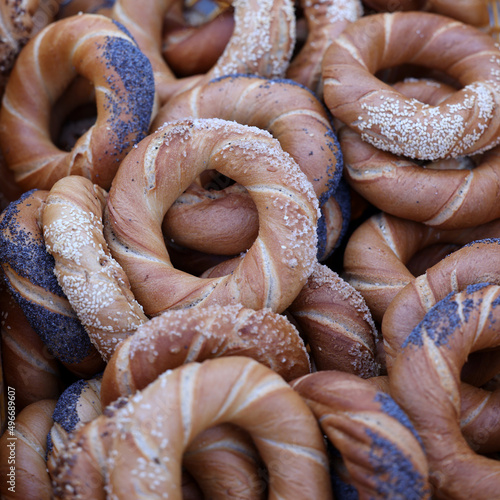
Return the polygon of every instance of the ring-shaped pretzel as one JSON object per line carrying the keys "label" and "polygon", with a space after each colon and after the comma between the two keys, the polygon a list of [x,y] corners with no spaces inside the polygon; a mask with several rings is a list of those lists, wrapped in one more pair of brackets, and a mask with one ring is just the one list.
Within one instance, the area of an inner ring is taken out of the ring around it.
{"label": "ring-shaped pretzel", "polygon": [[430,481],[438,498],[452,498],[456,500],[471,498],[489,499],[498,496],[500,481],[500,465],[497,461],[478,455],[470,448],[460,430],[460,371],[470,353],[482,349],[500,347],[500,336],[498,328],[493,325],[500,320],[500,286],[479,284],[468,287],[464,292],[451,294],[436,304],[410,334],[396,358],[389,381],[391,394],[411,419],[423,442],[430,469]]}
{"label": "ring-shaped pretzel", "polygon": [[[159,498],[167,493],[169,499],[180,500],[181,458],[187,447],[207,428],[226,423],[236,424],[249,432],[269,472],[269,498],[292,498],[297,500],[332,499],[328,463],[323,437],[315,418],[301,397],[275,372],[253,360],[236,356],[231,356],[198,363],[191,363],[164,373],[120,408],[101,416],[77,430],[61,455],[60,465],[51,471],[57,493],[69,488],[82,498],[102,498],[102,491],[118,498],[130,497],[140,491],[146,498]],[[148,444],[147,450],[140,445],[144,442]]]}
{"label": "ring-shaped pretzel", "polygon": [[[421,12],[398,12],[390,14],[376,14],[363,17],[348,26],[328,49],[323,60],[324,100],[334,116],[359,133],[364,140],[382,150],[417,159],[432,160],[481,152],[498,144],[500,139],[500,114],[497,109],[500,102],[500,51],[491,37],[473,27],[440,15]],[[464,87],[437,106],[430,106],[405,96],[375,76],[377,70],[400,65],[405,63],[443,70]]]}
{"label": "ring-shaped pretzel", "polygon": [[[500,145],[483,154],[477,165],[469,158],[457,158],[454,165],[441,166],[441,162],[431,162],[424,167],[415,162],[378,149],[366,142],[354,131],[347,127],[341,127],[338,134],[344,156],[345,174],[350,185],[367,200],[381,210],[399,217],[416,221],[441,229],[451,229],[475,226],[494,220],[500,216],[500,208],[496,200],[497,194],[500,190]],[[413,81],[399,82],[395,87],[405,95],[435,106],[455,91],[452,87],[436,82],[423,80]]]}
{"label": "ring-shaped pretzel", "polygon": [[[0,146],[10,169],[14,171],[16,180],[23,189],[50,189],[57,180],[69,174],[81,175],[108,190],[119,163],[129,150],[147,134],[152,116],[155,93],[151,64],[122,26],[108,18],[97,14],[83,14],[53,22],[31,39],[18,57],[5,91],[0,112]],[[70,152],[63,151],[54,144],[50,132],[51,108],[78,74],[94,83],[96,95],[97,122],[79,138]]]}
{"label": "ring-shaped pretzel", "polygon": [[[129,279],[133,293],[147,315],[152,316],[170,308],[179,308],[218,303],[222,305],[238,303],[253,310],[265,307],[281,313],[295,298],[311,273],[316,259],[316,227],[319,210],[319,204],[311,184],[296,163],[267,131],[219,119],[186,120],[168,123],[142,141],[123,161],[109,193],[104,222],[106,239],[114,257],[121,265]],[[174,201],[206,169],[214,169],[241,184],[248,190],[258,209],[260,222],[259,233],[253,244],[232,274],[217,278],[201,279],[175,269],[170,262],[161,227],[165,214]]]}

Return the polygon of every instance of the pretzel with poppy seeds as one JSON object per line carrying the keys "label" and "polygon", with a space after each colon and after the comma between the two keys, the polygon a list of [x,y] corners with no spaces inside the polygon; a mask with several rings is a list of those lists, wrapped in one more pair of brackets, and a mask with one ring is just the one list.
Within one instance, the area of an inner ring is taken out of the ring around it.
{"label": "pretzel with poppy seeds", "polygon": [[[350,24],[329,47],[323,60],[324,100],[333,115],[349,127],[361,134],[362,139],[380,149],[413,158],[431,160],[482,152],[500,143],[500,114],[497,109],[500,98],[500,51],[492,37],[471,26],[440,15],[422,12],[396,12],[391,14],[377,14],[365,16]],[[400,65],[406,63],[441,70],[457,81],[463,87],[437,106],[430,106],[408,98],[375,76],[377,70]]]}
{"label": "pretzel with poppy seeds", "polygon": [[452,498],[458,500],[469,498],[493,498],[497,495],[500,482],[500,464],[495,460],[476,454],[469,446],[460,429],[460,372],[469,354],[476,351],[500,346],[499,330],[493,325],[500,320],[500,286],[484,284],[470,285],[465,291],[450,294],[435,305],[411,333],[396,358],[389,378],[390,393],[408,415],[422,439],[429,466],[430,480],[437,498]]}
{"label": "pretzel with poppy seeds", "polygon": [[[343,163],[341,150],[327,110],[311,91],[289,80],[273,80],[253,75],[229,75],[198,86],[174,97],[160,109],[152,125],[153,131],[165,122],[188,118],[218,118],[256,127],[269,131],[279,142],[282,148],[293,157],[312,184],[322,209],[335,194],[341,178]],[[258,220],[256,207],[242,188],[231,185],[220,190],[205,189],[197,184],[189,188],[171,208],[164,222],[164,232],[179,245],[210,253],[233,255],[248,249],[258,233]],[[326,217],[330,204],[324,210],[318,226],[319,259],[323,260],[330,254],[337,240],[339,226],[327,222]],[[185,229],[195,223],[191,231]],[[229,218],[229,211],[235,215]]]}
{"label": "pretzel with poppy seeds", "polygon": [[[311,184],[296,163],[267,131],[219,119],[187,119],[168,123],[139,143],[122,163],[109,193],[104,220],[105,236],[113,256],[123,268],[130,282],[132,291],[148,316],[154,316],[168,309],[219,304],[223,305],[239,303],[251,309],[269,308],[281,313],[294,299],[311,273],[316,260],[318,201]],[[214,169],[246,187],[258,209],[260,226],[258,236],[233,273],[219,278],[202,279],[175,269],[170,262],[162,231],[163,217],[176,198],[206,169]]]}
{"label": "pretzel with poppy seeds", "polygon": [[356,488],[360,499],[373,499],[402,498],[415,500],[430,499],[427,460],[422,448],[421,440],[407,416],[389,395],[381,391],[372,383],[353,374],[332,370],[325,370],[310,374],[293,381],[291,385],[301,396],[311,409],[329,440],[340,453],[347,472],[346,480]]}
{"label": "pretzel with poppy seeds", "polygon": [[231,37],[217,63],[206,74],[177,79],[162,57],[162,32],[164,15],[173,4],[174,0],[150,0],[140,3],[133,0],[117,0],[112,11],[112,17],[122,23],[130,31],[137,41],[141,49],[151,61],[155,75],[156,88],[159,94],[161,105],[165,104],[172,95],[201,82],[224,75],[237,73],[256,74],[270,78],[282,77],[290,61],[295,40],[295,18],[292,0],[231,0],[234,11],[234,29]]}
{"label": "pretzel with poppy seeds", "polygon": [[[17,59],[5,91],[0,112],[0,145],[8,166],[14,173],[16,181],[23,189],[50,189],[56,180],[70,174],[83,175],[107,190],[121,160],[133,146],[147,134],[152,116],[155,93],[151,64],[124,28],[108,18],[98,14],[81,14],[51,23],[28,42]],[[78,74],[94,83],[96,94],[97,119],[94,125],[80,137],[70,152],[63,151],[54,144],[50,134],[51,108]]]}
{"label": "pretzel with poppy seeds", "polygon": [[102,219],[107,193],[89,180],[80,176],[67,176],[56,182],[48,194],[41,217],[45,247],[55,260],[54,274],[93,344],[106,362],[110,358],[118,344],[134,332],[138,326],[149,320],[130,290],[130,284],[124,271],[111,255],[104,237]]}
{"label": "pretzel with poppy seeds", "polygon": [[[363,140],[356,132],[345,126],[339,129],[338,135],[344,156],[345,176],[350,185],[366,199],[380,210],[399,217],[416,221],[441,229],[451,229],[475,226],[494,220],[500,216],[500,210],[495,200],[500,187],[499,175],[500,167],[500,146],[494,147],[477,160],[465,157],[437,162],[430,162],[423,166],[413,161],[376,148]],[[417,99],[421,102],[436,105],[454,93],[455,89],[445,84],[426,80],[409,80],[393,85],[406,96]],[[389,198],[387,192],[392,193]]]}
{"label": "pretzel with poppy seeds", "polygon": [[29,323],[47,347],[49,354],[54,356],[71,372],[81,377],[88,377],[94,375],[103,369],[104,363],[100,355],[91,343],[85,330],[54,275],[54,260],[46,249],[40,220],[45,201],[49,193],[43,190],[33,190],[25,193],[16,201],[11,203],[0,215],[0,261],[8,289],[23,311]]}
{"label": "pretzel with poppy seeds", "polygon": [[[75,497],[102,498],[104,489],[108,495],[129,496],[139,492],[148,498],[161,498],[166,492],[171,499],[180,499],[181,458],[184,451],[196,437],[207,428],[224,423],[234,424],[248,431],[269,472],[269,497],[303,500],[314,498],[332,499],[328,462],[322,434],[315,418],[299,395],[276,372],[249,358],[232,356],[196,363],[190,363],[166,372],[140,392],[135,395],[122,407],[101,416],[79,429],[73,434],[56,467],[51,470],[56,499],[68,491]],[[147,449],[141,446],[147,442]]]}
{"label": "pretzel with poppy seeds", "polygon": [[[374,215],[357,227],[347,242],[344,254],[342,277],[362,294],[376,322],[380,322],[390,303],[405,286],[416,278],[410,271],[406,265],[420,250],[437,243],[451,243],[462,246],[477,240],[500,237],[500,221],[496,220],[476,227],[450,230],[439,230],[423,224],[382,213]],[[463,276],[474,275],[475,283],[493,278],[498,274],[495,267],[488,261],[479,261],[477,272],[465,263],[462,268]],[[457,280],[455,271],[451,279]]]}

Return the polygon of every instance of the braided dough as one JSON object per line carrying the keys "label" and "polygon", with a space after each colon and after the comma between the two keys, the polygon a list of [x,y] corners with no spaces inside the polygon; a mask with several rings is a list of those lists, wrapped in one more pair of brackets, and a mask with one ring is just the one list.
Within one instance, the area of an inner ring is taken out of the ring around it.
{"label": "braided dough", "polygon": [[240,305],[224,306],[215,305],[201,308],[166,311],[138,328],[133,335],[120,344],[104,370],[101,398],[104,407],[122,396],[128,396],[145,387],[166,370],[175,368],[187,362],[198,361],[221,356],[248,356],[271,368],[288,381],[310,372],[310,363],[304,344],[296,329],[285,317],[266,309],[257,311],[244,308]]}
{"label": "braided dough", "polygon": [[103,234],[102,216],[106,197],[105,191],[84,177],[76,176],[68,176],[57,181],[48,194],[42,214],[43,233],[46,249],[55,259],[54,273],[60,285],[95,347],[106,362],[111,357],[117,344],[133,333],[138,326],[148,321],[141,306],[135,299],[130,289],[130,284],[124,271],[112,257]]}
{"label": "braided dough", "polygon": [[[122,163],[109,193],[105,216],[105,236],[114,258],[120,263],[129,279],[133,293],[148,316],[155,316],[166,309],[237,303],[252,309],[269,308],[276,312],[283,312],[297,295],[309,276],[316,261],[318,202],[312,186],[293,159],[282,150],[278,142],[267,131],[218,119],[185,120],[170,122],[143,140]],[[176,198],[206,169],[214,169],[238,182],[248,190],[258,209],[260,225],[258,237],[233,273],[219,278],[202,279],[172,268],[161,229],[163,217]]]}
{"label": "braided dough", "polygon": [[[492,38],[473,27],[440,15],[421,12],[396,12],[391,14],[376,14],[364,17],[349,25],[327,50],[323,62],[324,98],[326,104],[334,116],[361,135],[362,139],[382,150],[409,157],[429,160],[475,153],[490,149],[500,141],[500,114],[497,109],[500,98],[500,51]],[[374,76],[378,70],[407,63],[443,70],[464,87],[437,106],[430,106],[408,98]]]}
{"label": "braided dough", "polygon": [[104,364],[98,352],[91,343],[87,334],[54,275],[54,260],[46,249],[41,226],[40,217],[48,192],[41,189],[27,192],[9,206],[0,216],[0,260],[9,290],[22,309],[32,327],[41,338],[51,354],[61,361],[70,371],[82,377],[91,376],[103,369]]}
{"label": "braided dough", "polygon": [[217,63],[206,74],[184,79],[177,79],[165,62],[161,52],[163,19],[166,12],[174,4],[173,0],[152,0],[140,3],[135,0],[117,0],[112,11],[112,17],[124,24],[138,42],[140,48],[148,57],[154,69],[156,86],[160,99],[160,104],[165,104],[172,95],[201,82],[225,75],[238,73],[259,75],[270,78],[282,77],[291,58],[295,40],[295,18],[292,0],[231,0],[234,11],[234,29],[231,37]]}
{"label": "braided dough", "polygon": [[388,394],[377,390],[375,385],[352,374],[332,370],[315,372],[292,382],[292,386],[302,397],[311,409],[331,443],[341,454],[348,473],[348,482],[355,486],[360,499],[375,499],[384,500],[389,498],[422,499],[430,499],[427,461],[418,435],[405,414]]}
{"label": "braided dough", "polygon": [[[108,18],[100,15],[82,14],[51,23],[30,40],[21,53],[11,74],[3,99],[0,114],[0,144],[9,168],[14,171],[16,180],[25,190],[33,188],[50,189],[56,180],[69,174],[83,175],[108,190],[120,161],[132,147],[147,134],[152,115],[155,92],[151,64],[123,28]],[[93,82],[96,91],[97,121],[77,142],[71,152],[64,152],[54,145],[49,132],[51,108],[77,74]]]}
{"label": "braided dough", "polygon": [[473,498],[493,498],[497,496],[500,483],[500,463],[476,454],[468,445],[460,430],[460,371],[469,353],[482,349],[500,347],[499,330],[491,325],[500,320],[500,286],[480,284],[469,287],[463,292],[451,294],[434,306],[408,338],[395,360],[389,381],[392,396],[408,414],[422,439],[430,470],[430,481],[438,498],[452,498],[458,500]]}
{"label": "braided dough", "polygon": [[[314,417],[300,396],[276,373],[250,358],[231,356],[198,363],[190,363],[163,374],[121,408],[99,417],[77,431],[61,456],[59,467],[51,471],[57,499],[65,490],[86,498],[102,498],[104,487],[109,496],[125,497],[139,493],[150,499],[161,498],[166,492],[169,499],[180,500],[181,456],[188,445],[206,428],[226,422],[238,425],[249,432],[269,472],[269,498],[293,498],[297,500],[316,498],[327,500],[332,498],[327,457],[322,434]],[[141,443],[148,443],[144,449]]]}

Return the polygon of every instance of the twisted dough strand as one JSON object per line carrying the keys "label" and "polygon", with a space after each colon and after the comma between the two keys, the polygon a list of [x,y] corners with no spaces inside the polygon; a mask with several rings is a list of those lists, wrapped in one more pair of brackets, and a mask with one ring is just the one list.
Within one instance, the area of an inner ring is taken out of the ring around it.
{"label": "twisted dough strand", "polygon": [[[122,163],[109,194],[105,217],[105,235],[113,255],[126,272],[137,300],[142,304],[147,315],[153,316],[167,309],[206,305],[239,303],[253,309],[268,308],[280,313],[291,303],[309,276],[316,258],[318,202],[311,185],[294,160],[282,150],[277,140],[262,130],[218,119],[170,121],[141,142]],[[247,188],[258,209],[260,221],[259,235],[234,272],[221,278],[201,279],[172,268],[160,227],[165,213],[178,196],[205,170],[214,168]]]}
{"label": "twisted dough strand", "polygon": [[149,498],[156,499],[167,493],[171,499],[180,499],[181,455],[194,438],[206,428],[225,422],[235,423],[248,431],[269,471],[269,499],[290,498],[301,500],[314,498],[331,499],[329,472],[323,438],[315,418],[297,393],[278,375],[254,360],[235,356],[188,364],[174,370],[166,372],[121,408],[106,416],[99,417],[76,432],[63,455],[58,468],[52,471],[56,498],[75,498],[82,494],[94,498],[102,498],[103,488],[110,495],[125,496],[140,491]]}
{"label": "twisted dough strand", "polygon": [[48,194],[42,216],[43,232],[46,249],[55,259],[54,272],[60,285],[94,345],[105,360],[109,360],[117,344],[126,338],[142,324],[148,321],[141,306],[135,299],[130,289],[128,278],[118,263],[112,258],[103,234],[102,215],[105,204],[106,192],[86,178],[78,176],[68,176],[57,181]]}

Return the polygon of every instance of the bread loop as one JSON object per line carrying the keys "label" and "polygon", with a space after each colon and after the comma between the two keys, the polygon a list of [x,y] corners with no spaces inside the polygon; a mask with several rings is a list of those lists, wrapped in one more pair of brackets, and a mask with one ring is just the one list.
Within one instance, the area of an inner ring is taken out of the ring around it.
{"label": "bread loop", "polygon": [[[493,238],[474,241],[451,253],[437,263],[427,269],[425,273],[412,280],[396,294],[388,306],[382,321],[382,330],[387,367],[389,371],[396,356],[404,342],[413,329],[422,321],[425,315],[435,304],[446,297],[449,293],[463,291],[468,286],[487,281],[500,286],[500,239]],[[486,353],[481,353],[483,357],[475,361],[475,353],[471,355],[468,363],[473,363],[472,368],[463,367],[462,378],[475,385],[481,385],[486,382],[500,370],[498,353],[490,351]]]}
{"label": "bread loop", "polygon": [[452,498],[458,500],[474,497],[480,499],[494,498],[498,493],[500,482],[500,466],[498,462],[476,454],[468,445],[460,430],[460,371],[469,353],[482,349],[499,347],[500,341],[498,329],[492,325],[500,319],[500,287],[495,285],[477,284],[461,292],[451,294],[436,304],[412,332],[395,360],[389,381],[392,396],[409,416],[422,439],[429,464],[430,481],[438,498]]}
{"label": "bread loop", "polygon": [[[338,135],[344,156],[345,176],[350,185],[371,203],[381,210],[396,216],[420,222],[441,229],[454,229],[479,225],[500,218],[500,209],[496,201],[497,193],[500,189],[500,146],[495,147],[476,160],[465,157],[456,159],[454,164],[444,165],[440,162],[431,162],[424,167],[415,162],[378,149],[361,139],[357,133],[347,127],[341,127]],[[452,87],[432,81],[417,81],[411,80],[394,85],[398,90],[407,96],[428,104],[435,105],[456,91]]]}
{"label": "bread loop", "polygon": [[[490,149],[499,143],[500,114],[498,108],[500,85],[500,51],[492,38],[473,27],[440,15],[421,12],[398,12],[391,14],[376,14],[364,17],[349,25],[327,50],[323,62],[324,100],[334,116],[361,135],[362,139],[382,150],[417,159],[432,160],[481,152]],[[430,106],[406,97],[374,76],[378,70],[404,63],[418,65],[434,69],[442,69],[463,87],[437,106]]]}
{"label": "bread loop", "polygon": [[363,8],[361,0],[301,0],[300,2],[307,24],[307,36],[304,44],[292,59],[286,73],[287,77],[311,89],[320,97],[322,96],[321,66],[323,57],[331,41],[337,37],[349,23],[356,21],[363,15]]}
{"label": "bread loop", "polygon": [[25,193],[17,201],[10,204],[0,217],[0,262],[4,272],[9,291],[21,307],[28,321],[47,347],[50,353],[58,359],[72,372],[81,377],[90,377],[103,369],[104,363],[98,352],[91,343],[87,334],[54,275],[54,260],[45,247],[40,218],[49,191],[33,190]]}
{"label": "bread loop", "polygon": [[108,361],[117,345],[135,331],[138,326],[149,320],[131,292],[128,279],[124,271],[111,255],[104,237],[102,219],[107,193],[88,179],[78,176],[67,176],[56,182],[48,194],[42,213],[43,234],[46,248],[55,260],[54,274],[92,342],[104,360]]}
{"label": "bread loop", "polygon": [[122,396],[128,396],[144,388],[166,370],[175,368],[185,363],[223,356],[248,356],[271,368],[288,381],[310,372],[309,358],[302,340],[297,330],[285,317],[265,309],[257,311],[244,308],[240,305],[220,306],[215,305],[201,308],[166,311],[138,328],[131,337],[120,344],[104,370],[101,397],[102,403],[106,406]]}
{"label": "bread loop", "polygon": [[[122,163],[109,193],[105,216],[105,236],[114,258],[121,264],[130,281],[132,290],[147,315],[154,316],[167,309],[240,303],[251,309],[269,308],[280,313],[291,303],[306,281],[316,261],[318,202],[311,184],[295,162],[267,131],[219,119],[186,120],[170,122],[143,140]],[[166,249],[161,226],[164,215],[178,196],[206,169],[214,169],[241,184],[248,190],[258,209],[260,225],[258,236],[234,272],[221,278],[201,279],[173,268]]]}
{"label": "bread loop", "polygon": [[[233,121],[269,131],[298,164],[313,186],[322,208],[335,193],[341,178],[343,163],[342,154],[328,113],[320,101],[307,89],[289,80],[271,80],[266,78],[246,75],[230,75],[206,83],[172,98],[158,113],[152,125],[153,130],[167,122],[186,118],[201,119],[216,118]],[[175,215],[167,216],[165,227],[166,235],[172,238],[179,245],[210,253],[233,255],[247,250],[257,234],[258,226],[255,205],[242,194],[238,202],[231,186],[221,190],[206,190],[204,198],[200,186],[192,186],[179,201]],[[323,260],[333,251],[341,226],[333,228],[327,225],[324,215],[318,225],[319,258]],[[199,220],[198,230],[185,231],[191,221]],[[232,200],[240,207],[241,215],[233,219],[234,207]],[[218,213],[217,206],[225,207],[226,215]],[[219,232],[220,225],[227,225],[226,233]],[[194,200],[190,198],[191,194],[199,197]],[[219,203],[210,200],[218,197]],[[186,213],[182,219],[180,213]]]}
{"label": "bread loop", "polygon": [[347,481],[355,488],[360,498],[375,499],[400,498],[420,500],[430,498],[427,461],[418,435],[407,416],[389,395],[379,390],[369,381],[348,373],[332,370],[312,373],[292,382],[292,388],[298,392],[311,409],[327,437],[342,456],[343,468],[347,469]]}
{"label": "bread loop", "polygon": [[336,273],[324,265],[317,263],[313,272],[297,297],[287,310],[294,319],[310,347],[312,359],[317,370],[338,370],[351,373],[366,378],[379,375],[380,366],[377,360],[377,345],[379,337],[370,312],[362,296]]}
{"label": "bread loop", "polygon": [[[233,356],[196,363],[190,363],[164,373],[121,408],[99,417],[76,431],[61,457],[60,466],[52,471],[56,499],[63,490],[71,487],[75,497],[79,494],[86,498],[99,498],[104,488],[109,495],[129,496],[138,491],[150,498],[159,498],[166,493],[173,499],[180,499],[181,456],[196,436],[209,427],[223,423],[232,423],[248,431],[269,471],[269,498],[319,499],[332,499],[328,464],[323,438],[316,420],[299,395],[276,373],[252,359]],[[141,449],[142,438],[149,442],[149,452]],[[287,415],[286,419],[276,419],[276,414]],[[99,465],[106,464],[106,471]],[[100,435],[98,441],[91,438]],[[150,472],[156,480],[152,482]]]}
{"label": "bread loop", "polygon": [[[53,22],[31,39],[18,58],[6,89],[0,114],[0,144],[9,168],[14,171],[16,180],[23,189],[50,189],[57,180],[69,174],[83,175],[107,190],[121,160],[131,148],[147,134],[152,116],[155,93],[151,64],[123,28],[108,18],[100,15],[83,14]],[[97,121],[77,142],[71,152],[65,152],[56,147],[50,136],[49,127],[51,108],[77,74],[91,81],[96,91]]]}
{"label": "bread loop", "polygon": [[[380,213],[371,217],[360,225],[352,234],[347,243],[344,255],[344,265],[342,277],[362,294],[376,322],[380,322],[390,303],[403,288],[415,278],[406,265],[412,257],[422,249],[436,243],[451,243],[462,246],[477,240],[500,237],[500,225],[498,220],[477,227],[452,230],[438,230],[419,223],[399,218],[384,213]],[[483,261],[475,274],[475,282],[484,281],[481,277],[492,280],[496,272],[496,268]],[[475,271],[464,265],[464,276]]]}
{"label": "bread loop", "polygon": [[117,0],[112,12],[112,17],[125,25],[133,35],[142,51],[148,56],[154,69],[156,86],[161,104],[165,104],[172,95],[196,84],[221,76],[234,73],[255,74],[270,78],[283,77],[291,57],[295,41],[295,14],[292,0],[231,0],[234,11],[234,29],[231,37],[218,61],[206,74],[182,79],[177,79],[165,62],[161,53],[162,39],[162,30],[164,15],[173,4],[174,0],[151,1],[139,3],[134,0]]}

